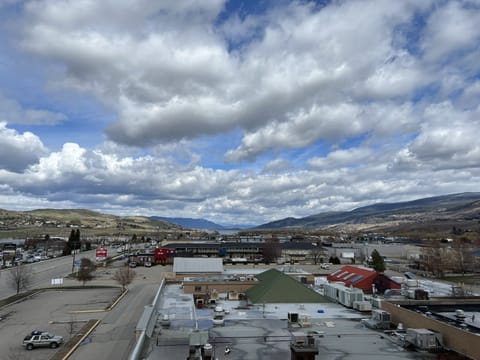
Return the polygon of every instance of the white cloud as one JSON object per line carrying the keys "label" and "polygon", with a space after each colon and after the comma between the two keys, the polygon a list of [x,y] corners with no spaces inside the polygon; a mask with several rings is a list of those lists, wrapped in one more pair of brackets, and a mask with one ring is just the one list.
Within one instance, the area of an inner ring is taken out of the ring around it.
{"label": "white cloud", "polygon": [[[118,212],[210,218],[217,221],[257,223],[289,216],[304,216],[327,210],[343,210],[380,201],[399,201],[424,196],[478,189],[480,151],[476,134],[480,133],[478,99],[479,43],[479,10],[461,1],[335,1],[321,7],[305,2],[289,2],[255,15],[232,14],[223,24],[217,17],[224,9],[225,1],[38,0],[25,2],[23,18],[11,18],[9,38],[31,62],[39,60],[53,68],[45,85],[49,93],[79,91],[94,98],[113,112],[105,143],[90,147],[69,141],[57,152],[48,152],[37,135],[0,126],[0,203],[15,204],[14,197],[31,206],[73,205]],[[54,129],[67,129],[72,119],[41,106],[22,109],[23,101],[0,98],[0,112],[10,125],[58,125]],[[229,164],[204,165],[224,156]],[[82,117],[82,122],[97,123],[95,115]],[[42,132],[45,143],[51,143],[48,132]],[[427,25],[418,26],[417,16]]]}
{"label": "white cloud", "polygon": [[426,32],[422,44],[425,58],[429,61],[437,61],[444,62],[448,56],[452,55],[457,51],[461,51],[470,50],[480,39],[480,33],[478,24],[480,23],[480,12],[478,7],[468,5],[468,2],[463,1],[451,1],[437,7],[435,12],[428,19]]}
{"label": "white cloud", "polygon": [[21,172],[28,166],[37,162],[42,154],[45,154],[47,150],[39,138],[31,132],[27,132],[20,134],[15,130],[7,128],[7,122],[0,122],[0,169],[16,172]]}
{"label": "white cloud", "polygon": [[442,168],[465,168],[480,167],[480,146],[477,135],[480,131],[480,109],[460,113],[453,108],[451,104],[447,103],[441,103],[443,104],[433,105],[426,109],[426,117],[430,120],[423,125],[422,131],[409,147],[412,154],[418,159],[435,167]]}
{"label": "white cloud", "polygon": [[370,156],[371,158],[374,154],[372,150],[367,148],[352,148],[354,149],[341,150],[337,150],[330,152],[327,156],[322,158],[318,157],[313,158],[309,160],[309,165],[314,168],[326,169],[333,168],[339,168],[351,166],[358,166],[358,164],[372,162],[368,160]]}
{"label": "white cloud", "polygon": [[[261,146],[249,144],[273,131],[289,131],[295,134],[286,147],[303,147],[317,140],[358,133],[370,129],[369,120],[357,118],[355,126],[340,131],[344,120],[329,130],[318,112],[326,109],[331,114],[336,106],[345,106],[345,100],[365,97],[384,98],[404,96],[410,97],[412,90],[429,82],[417,62],[403,50],[392,47],[393,26],[408,20],[415,9],[410,3],[347,2],[330,4],[320,10],[310,4],[292,3],[287,7],[279,7],[261,16],[247,16],[241,20],[234,14],[221,28],[224,33],[213,30],[212,21],[222,8],[223,2],[191,2],[181,5],[164,2],[153,3],[145,1],[134,5],[129,2],[103,2],[79,1],[71,2],[41,1],[27,4],[27,16],[21,44],[25,50],[65,64],[66,77],[56,81],[92,93],[118,110],[119,120],[108,128],[107,133],[114,141],[132,145],[151,145],[159,142],[226,132],[239,127],[245,130],[243,145],[227,155],[230,160],[241,160],[283,145],[285,133]],[[229,53],[227,42],[243,38],[248,41]],[[323,131],[310,131],[307,140],[298,137],[308,124]],[[98,22],[99,13],[110,15]],[[360,12],[369,14],[368,19],[357,16]],[[361,104],[352,103],[353,109]],[[195,10],[199,15],[191,17]]]}

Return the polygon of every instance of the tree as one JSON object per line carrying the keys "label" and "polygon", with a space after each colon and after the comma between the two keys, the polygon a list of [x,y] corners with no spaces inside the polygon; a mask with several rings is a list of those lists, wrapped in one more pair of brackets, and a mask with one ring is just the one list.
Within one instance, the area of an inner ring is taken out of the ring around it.
{"label": "tree", "polygon": [[315,246],[315,247],[310,250],[310,256],[312,260],[315,265],[324,261],[323,260],[324,251],[322,247],[318,245]]}
{"label": "tree", "polygon": [[386,268],[385,263],[383,258],[376,249],[374,249],[371,254],[371,264],[374,270],[378,272],[382,273],[384,272]]}
{"label": "tree", "polygon": [[275,262],[281,255],[281,251],[282,251],[278,238],[270,238],[266,240],[266,241],[263,245],[263,254],[264,260],[266,263]]}
{"label": "tree", "polygon": [[10,287],[16,291],[16,294],[23,290],[27,290],[33,279],[33,275],[30,268],[24,265],[17,265],[9,270],[8,276],[9,276],[8,280]]}
{"label": "tree", "polygon": [[463,237],[454,239],[448,251],[451,262],[452,271],[465,275],[468,269],[473,270],[474,268],[473,264],[474,262],[474,258],[473,254],[474,248],[469,242],[468,238]]}
{"label": "tree", "polygon": [[120,268],[114,273],[113,278],[116,281],[122,286],[122,290],[124,291],[128,285],[132,282],[136,275],[135,271],[132,270],[127,266]]}
{"label": "tree", "polygon": [[448,267],[449,258],[448,255],[448,249],[442,244],[437,240],[431,239],[422,248],[421,253],[422,251],[421,257],[423,268],[427,271],[431,272],[433,276],[442,277],[444,276],[445,271]]}
{"label": "tree", "polygon": [[64,256],[71,255],[73,247],[75,235],[74,229],[71,230],[71,231],[68,239],[64,246],[63,253]]}
{"label": "tree", "polygon": [[95,265],[90,259],[86,258],[81,258],[80,263],[80,267],[77,276],[77,280],[83,282],[83,286],[87,281],[91,281],[94,277],[94,274],[93,274],[96,269]]}
{"label": "tree", "polygon": [[337,257],[339,256],[331,256],[329,259],[329,263],[339,265],[337,264],[341,264],[341,262],[339,258]]}

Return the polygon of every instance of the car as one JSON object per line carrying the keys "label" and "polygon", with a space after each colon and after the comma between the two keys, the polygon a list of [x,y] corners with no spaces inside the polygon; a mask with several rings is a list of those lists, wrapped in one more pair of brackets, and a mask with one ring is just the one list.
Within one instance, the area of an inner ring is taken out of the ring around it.
{"label": "car", "polygon": [[134,261],[132,261],[128,263],[129,267],[133,268],[137,267],[137,263]]}
{"label": "car", "polygon": [[144,266],[147,267],[152,267],[152,263],[150,261],[146,261],[145,263],[144,261]]}
{"label": "car", "polygon": [[62,336],[52,334],[48,332],[44,332],[37,330],[33,330],[31,333],[24,337],[23,343],[22,345],[28,350],[32,350],[37,347],[49,347],[54,349],[58,347],[64,340]]}
{"label": "car", "polygon": [[330,265],[328,263],[324,263],[320,265],[321,269],[330,269]]}

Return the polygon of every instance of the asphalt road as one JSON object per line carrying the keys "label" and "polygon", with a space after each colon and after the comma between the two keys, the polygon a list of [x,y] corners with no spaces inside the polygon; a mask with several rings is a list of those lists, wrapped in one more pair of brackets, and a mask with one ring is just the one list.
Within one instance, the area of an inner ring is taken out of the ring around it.
{"label": "asphalt road", "polygon": [[[135,343],[135,328],[145,306],[152,302],[165,271],[172,271],[171,266],[157,266],[150,268],[139,267],[134,270],[137,275],[124,298],[109,312],[78,313],[71,315],[71,310],[102,309],[112,302],[119,290],[115,289],[69,290],[48,291],[36,295],[17,304],[11,305],[0,309],[0,349],[5,350],[6,359],[49,359],[54,353],[54,349],[36,349],[30,352],[22,348],[21,343],[26,333],[36,328],[56,333],[68,339],[71,323],[75,323],[76,331],[89,319],[101,319],[100,323],[84,344],[75,351],[70,359],[127,359]],[[50,286],[52,278],[62,277],[72,272],[72,257],[69,256],[27,265],[35,275],[31,288]],[[112,277],[117,268],[123,266],[123,262],[119,261],[106,268],[99,267],[96,272],[96,278],[90,283],[94,285],[118,285]],[[8,287],[7,269],[1,274],[0,287],[0,297],[3,298],[16,293]],[[77,280],[64,278],[64,285],[78,285]],[[81,253],[81,257],[95,257],[95,251]]]}
{"label": "asphalt road", "polygon": [[[29,289],[32,289],[51,286],[51,280],[54,278],[62,278],[68,275],[72,272],[73,256],[64,256],[35,263],[22,265],[32,274]],[[11,285],[10,268],[0,270],[0,299],[6,298],[15,294],[16,290]],[[75,259],[78,260],[84,257],[94,260],[95,256],[95,250],[92,250],[84,252],[75,255]],[[111,248],[108,253],[111,253]]]}
{"label": "asphalt road", "polygon": [[149,283],[142,283],[131,286],[130,290],[123,300],[111,311],[105,314],[101,322],[90,336],[87,343],[79,347],[73,354],[70,359],[74,360],[93,359],[127,360],[135,344],[135,329],[143,311],[145,306],[151,303],[158,288],[159,284]]}
{"label": "asphalt road", "polygon": [[[66,341],[83,326],[86,321],[92,318],[98,318],[98,314],[84,313],[73,314],[69,312],[81,309],[93,303],[98,307],[104,307],[109,305],[114,297],[118,295],[119,289],[111,288],[104,289],[60,290],[41,292],[23,301],[4,307],[0,309],[0,359],[11,360],[15,359],[30,360],[46,360],[51,358],[57,350],[46,348],[40,348],[29,351],[22,347],[23,338],[34,329],[47,331],[57,335],[63,336]],[[102,359],[102,355],[98,354],[97,359]]]}

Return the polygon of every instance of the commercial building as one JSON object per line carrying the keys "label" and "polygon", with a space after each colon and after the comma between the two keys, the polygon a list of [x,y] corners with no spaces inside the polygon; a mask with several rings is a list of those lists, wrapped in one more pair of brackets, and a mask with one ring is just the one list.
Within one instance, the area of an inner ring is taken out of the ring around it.
{"label": "commercial building", "polygon": [[365,294],[378,293],[382,293],[388,289],[400,289],[402,285],[385,275],[368,268],[357,266],[346,265],[327,276],[327,280],[330,282],[341,282],[347,287],[351,287],[361,289]]}

